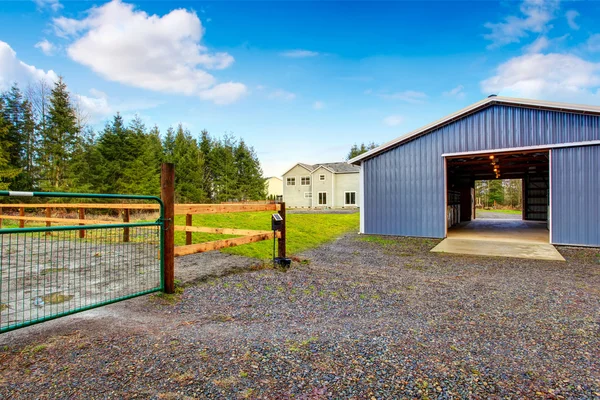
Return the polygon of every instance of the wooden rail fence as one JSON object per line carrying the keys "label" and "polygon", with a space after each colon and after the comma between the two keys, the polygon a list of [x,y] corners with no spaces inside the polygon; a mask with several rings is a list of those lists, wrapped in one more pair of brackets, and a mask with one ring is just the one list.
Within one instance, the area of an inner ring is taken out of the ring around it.
{"label": "wooden rail fence", "polygon": [[[174,293],[174,257],[215,250],[277,238],[278,242],[278,257],[286,258],[285,227],[285,203],[260,202],[250,203],[204,204],[174,204],[174,169],[172,164],[163,164],[161,175],[161,197],[164,202],[166,226],[164,237],[165,243],[164,255],[165,259],[165,292]],[[151,204],[83,203],[56,203],[34,204],[16,203],[14,204],[0,204],[0,230],[4,219],[18,221],[19,228],[24,228],[27,221],[36,222],[43,222],[48,228],[53,224],[65,225],[112,224],[130,223],[131,211],[159,211],[159,206]],[[279,212],[284,219],[282,231],[274,231],[193,226],[193,214],[211,214],[241,212],[268,211]],[[239,237],[194,244],[191,237],[194,232],[229,235],[234,235]],[[86,218],[86,210],[119,210],[121,221],[92,218]],[[64,218],[53,216],[53,211],[66,209],[77,210],[77,218]],[[182,231],[186,233],[186,244],[182,246],[174,246],[174,231]],[[185,215],[185,226],[173,225],[175,215]],[[39,215],[42,209],[45,210],[45,216],[26,216],[26,210],[34,210]],[[123,242],[130,242],[129,228],[123,227]],[[19,215],[6,215],[3,210],[18,209]],[[86,230],[79,230],[78,238],[85,238]]]}

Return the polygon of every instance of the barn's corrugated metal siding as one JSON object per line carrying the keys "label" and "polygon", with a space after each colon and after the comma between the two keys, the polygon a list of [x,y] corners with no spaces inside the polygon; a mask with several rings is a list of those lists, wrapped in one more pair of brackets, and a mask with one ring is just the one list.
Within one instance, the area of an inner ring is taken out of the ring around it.
{"label": "barn's corrugated metal siding", "polygon": [[501,105],[493,105],[390,150],[363,161],[365,181],[364,205],[365,219],[365,233],[433,237],[445,237],[444,159],[440,155],[447,153],[487,150],[550,144],[600,140],[600,116],[577,114]]}
{"label": "barn's corrugated metal siding", "polygon": [[551,193],[552,243],[561,244],[600,246],[600,208],[597,203],[600,198],[600,146],[586,146],[557,149],[552,150],[551,159],[551,180],[552,188]]}

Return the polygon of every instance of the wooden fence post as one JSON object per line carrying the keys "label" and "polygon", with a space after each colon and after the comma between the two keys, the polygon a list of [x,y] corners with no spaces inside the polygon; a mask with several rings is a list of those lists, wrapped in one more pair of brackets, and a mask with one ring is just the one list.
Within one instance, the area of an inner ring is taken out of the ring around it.
{"label": "wooden fence post", "polygon": [[[192,243],[192,232],[186,232],[186,245],[191,245]],[[186,214],[186,226],[192,226],[192,214]]]}
{"label": "wooden fence post", "polygon": [[[128,227],[123,229],[123,242],[129,242],[130,240],[130,227],[129,229]],[[124,209],[123,212],[123,222],[125,223],[129,223],[130,221],[130,210],[128,209]]]}
{"label": "wooden fence post", "polygon": [[[21,217],[25,216],[25,211],[24,207],[20,207],[19,214]],[[19,220],[19,228],[24,228],[25,226],[25,220],[21,220],[23,219]]]}
{"label": "wooden fence post", "polygon": [[[49,219],[52,215],[52,209],[49,207],[47,207],[45,211],[45,217]],[[51,223],[50,221],[46,221],[46,227],[51,227]],[[50,234],[52,233],[48,231],[47,233],[46,231],[46,236],[52,235]]]}
{"label": "wooden fence post", "polygon": [[[79,218],[80,220],[84,220],[85,218],[85,209],[83,208],[79,208]],[[83,230],[79,230],[79,238],[85,238],[85,230],[81,229]],[[83,223],[78,224],[83,227],[84,223]]]}
{"label": "wooden fence post", "polygon": [[286,215],[285,202],[280,202],[280,209],[279,213],[283,219],[280,233],[280,237],[278,240],[278,258],[286,258]]}
{"label": "wooden fence post", "polygon": [[161,169],[161,198],[164,204],[164,219],[165,229],[163,233],[164,237],[163,261],[164,269],[164,292],[170,294],[175,293],[174,276],[174,179],[175,175],[174,164],[170,163],[163,163]]}

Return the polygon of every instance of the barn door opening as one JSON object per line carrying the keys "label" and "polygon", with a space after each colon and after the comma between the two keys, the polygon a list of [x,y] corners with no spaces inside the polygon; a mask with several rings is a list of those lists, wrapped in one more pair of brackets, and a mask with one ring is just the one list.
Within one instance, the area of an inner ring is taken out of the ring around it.
{"label": "barn door opening", "polygon": [[447,194],[446,213],[447,237],[509,241],[517,240],[541,243],[549,243],[548,230],[549,198],[549,152],[545,150],[534,150],[507,153],[497,152],[481,154],[468,154],[455,156],[446,159],[446,182]]}

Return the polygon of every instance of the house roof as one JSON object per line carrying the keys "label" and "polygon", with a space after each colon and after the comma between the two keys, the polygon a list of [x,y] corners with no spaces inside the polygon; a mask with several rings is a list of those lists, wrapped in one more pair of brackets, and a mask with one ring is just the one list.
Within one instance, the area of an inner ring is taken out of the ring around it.
{"label": "house roof", "polygon": [[495,104],[501,104],[531,108],[547,109],[559,111],[589,114],[600,114],[600,106],[595,106],[574,104],[555,102],[535,100],[495,96],[491,96],[482,100],[434,122],[397,138],[371,150],[356,157],[348,161],[349,164],[357,164],[366,159],[371,158],[387,150],[398,146],[412,139],[426,134],[440,127],[477,111]]}
{"label": "house roof", "polygon": [[333,163],[325,163],[314,165],[317,167],[323,167],[328,169],[335,173],[358,173],[360,169],[358,166],[346,163],[347,162],[337,162]]}
{"label": "house roof", "polygon": [[345,162],[336,162],[332,163],[321,163],[313,165],[304,163],[298,163],[284,173],[283,175],[285,175],[291,170],[298,165],[306,169],[311,173],[322,167],[328,170],[333,173],[339,174],[350,173],[358,173],[360,169],[358,166],[349,164]]}

